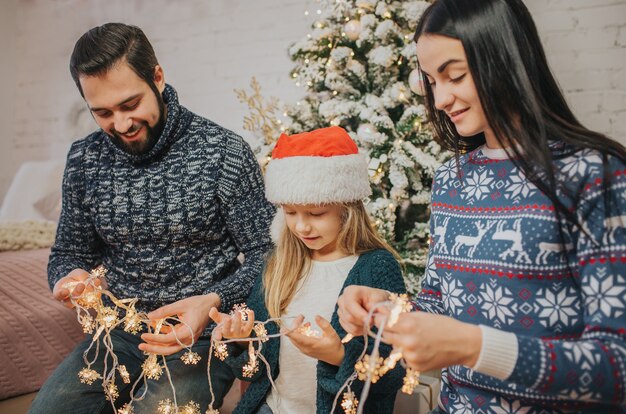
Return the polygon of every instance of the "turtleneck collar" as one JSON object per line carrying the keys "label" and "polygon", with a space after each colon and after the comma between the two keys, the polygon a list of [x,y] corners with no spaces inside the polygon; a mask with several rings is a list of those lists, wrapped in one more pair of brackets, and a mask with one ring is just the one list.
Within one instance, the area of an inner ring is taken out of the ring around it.
{"label": "turtleneck collar", "polygon": [[171,85],[166,84],[162,96],[167,109],[165,125],[162,132],[153,148],[146,153],[137,155],[127,153],[113,144],[110,139],[107,139],[107,143],[118,155],[134,164],[147,163],[161,155],[164,152],[183,135],[192,117],[191,113],[179,104],[177,93]]}

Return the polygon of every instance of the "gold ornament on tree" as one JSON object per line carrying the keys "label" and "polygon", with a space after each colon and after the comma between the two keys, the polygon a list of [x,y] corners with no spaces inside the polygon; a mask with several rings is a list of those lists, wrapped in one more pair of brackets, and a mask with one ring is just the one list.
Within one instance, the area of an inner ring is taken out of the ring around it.
{"label": "gold ornament on tree", "polygon": [[[273,96],[266,100],[261,94],[261,89],[259,84],[255,77],[253,77],[250,84],[252,91],[250,94],[242,89],[235,89],[235,92],[240,102],[247,104],[251,115],[244,116],[244,130],[249,131],[253,133],[263,140],[263,144],[267,147],[273,146],[281,134],[285,130],[279,118],[279,100]],[[261,167],[264,169],[269,159],[265,158],[261,163]]]}
{"label": "gold ornament on tree", "polygon": [[360,21],[356,20],[350,20],[343,26],[343,31],[348,39],[354,41],[358,39],[360,35],[362,30]]}

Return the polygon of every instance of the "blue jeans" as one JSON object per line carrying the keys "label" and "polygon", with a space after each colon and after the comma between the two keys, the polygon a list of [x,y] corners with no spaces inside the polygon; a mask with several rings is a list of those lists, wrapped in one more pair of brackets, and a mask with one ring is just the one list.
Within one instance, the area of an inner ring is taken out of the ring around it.
{"label": "blue jeans", "polygon": [[[113,409],[102,388],[102,380],[97,380],[91,385],[81,383],[78,376],[79,371],[86,366],[83,359],[83,354],[93,340],[89,336],[62,362],[47,380],[32,403],[29,413],[34,414],[70,413],[75,414],[113,413]],[[176,392],[176,396],[179,407],[187,404],[192,400],[200,405],[200,411],[204,413],[210,401],[210,395],[207,374],[207,361],[210,345],[210,338],[200,338],[193,348],[203,359],[196,365],[186,365],[179,358],[186,350],[166,357],[167,366],[170,372]],[[117,409],[129,401],[131,389],[136,379],[142,375],[142,365],[146,357],[137,347],[141,341],[139,337],[115,328],[111,335],[114,352],[117,356],[119,364],[125,365],[131,378],[130,384],[125,384],[116,374],[116,384],[120,395],[115,402]],[[159,401],[169,398],[173,402],[173,394],[165,370],[159,380],[147,380],[147,393],[142,401],[133,402],[134,413],[156,413]],[[230,368],[217,358],[211,356],[211,378],[215,400],[213,408],[220,407],[234,380],[234,376]],[[105,349],[101,342],[98,359],[91,367],[99,373],[103,372]],[[135,396],[142,396],[146,384],[140,381],[135,388]],[[95,344],[87,357],[93,358],[95,351]],[[110,356],[107,362],[111,366]]]}
{"label": "blue jeans", "polygon": [[259,408],[256,412],[255,414],[273,414],[273,412],[269,406],[265,401]]}

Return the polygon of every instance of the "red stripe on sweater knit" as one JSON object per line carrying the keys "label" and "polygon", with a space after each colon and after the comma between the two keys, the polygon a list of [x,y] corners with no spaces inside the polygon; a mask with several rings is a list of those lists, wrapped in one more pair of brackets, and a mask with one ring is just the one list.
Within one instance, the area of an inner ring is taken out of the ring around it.
{"label": "red stripe on sweater knit", "polygon": [[608,263],[614,264],[617,263],[626,264],[626,254],[618,255],[617,256],[613,255],[610,256],[602,255],[598,257],[589,257],[592,255],[588,255],[579,261],[579,265],[582,266],[600,264],[602,265]]}
{"label": "red stripe on sweater knit", "polygon": [[525,280],[545,280],[549,281],[558,280],[566,280],[577,276],[570,273],[558,273],[554,274],[550,273],[546,274],[542,273],[527,273],[510,270],[503,268],[484,267],[472,265],[472,266],[460,264],[453,262],[445,263],[440,261],[435,263],[435,266],[439,269],[453,270],[460,272],[478,274],[483,274],[489,276],[495,276],[502,278]]}
{"label": "red stripe on sweater knit", "polygon": [[[587,183],[584,187],[584,191],[589,191],[593,189],[602,185],[603,185],[604,179],[602,178],[597,178],[592,182]],[[610,174],[614,176],[614,177],[618,177],[621,179],[626,178],[626,169],[622,169],[624,170],[618,170],[614,171]]]}
{"label": "red stripe on sweater knit", "polygon": [[544,212],[554,212],[554,205],[538,204],[531,204],[515,206],[485,207],[469,207],[437,202],[432,202],[432,210],[448,210],[461,212],[478,213],[504,213],[524,211],[528,210]]}

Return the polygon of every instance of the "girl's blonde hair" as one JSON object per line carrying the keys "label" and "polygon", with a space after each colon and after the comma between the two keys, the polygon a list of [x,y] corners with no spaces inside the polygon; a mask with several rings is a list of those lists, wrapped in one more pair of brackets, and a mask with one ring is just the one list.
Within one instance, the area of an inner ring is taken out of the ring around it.
{"label": "girl's blonde hair", "polygon": [[[263,285],[265,293],[265,303],[271,318],[278,318],[283,314],[296,293],[299,281],[309,273],[311,262],[311,250],[285,226],[284,227],[277,243],[267,261],[263,279]],[[344,253],[348,255],[358,255],[376,249],[384,249],[390,252],[400,261],[400,256],[377,232],[372,224],[362,201],[342,203],[342,227],[337,238],[337,247]],[[276,214],[285,214],[279,210]]]}

